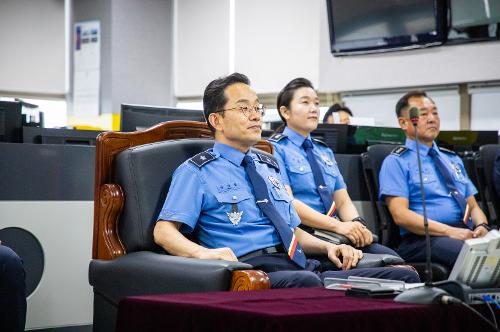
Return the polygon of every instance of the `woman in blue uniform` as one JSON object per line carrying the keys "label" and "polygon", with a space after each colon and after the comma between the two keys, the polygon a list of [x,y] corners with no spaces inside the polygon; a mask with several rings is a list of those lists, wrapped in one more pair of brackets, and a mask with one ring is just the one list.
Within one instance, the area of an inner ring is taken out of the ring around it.
{"label": "woman in blue uniform", "polygon": [[312,84],[309,80],[302,78],[296,78],[288,83],[280,92],[277,99],[277,107],[284,126],[283,132],[277,133],[269,139],[275,148],[275,155],[280,165],[280,169],[284,170],[283,179],[286,183],[286,188],[294,197],[293,203],[303,225],[314,228],[328,230],[345,236],[357,247],[368,253],[381,253],[397,255],[393,250],[373,242],[373,236],[350,199],[344,180],[340,173],[332,150],[320,141],[311,138],[310,133],[316,129],[319,121],[319,100]]}

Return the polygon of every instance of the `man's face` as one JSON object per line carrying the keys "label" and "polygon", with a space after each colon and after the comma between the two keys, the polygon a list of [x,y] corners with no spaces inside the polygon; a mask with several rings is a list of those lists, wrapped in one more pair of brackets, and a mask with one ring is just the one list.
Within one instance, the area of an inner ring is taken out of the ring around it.
{"label": "man's face", "polygon": [[[259,106],[259,101],[255,91],[245,84],[241,83],[237,83],[231,85],[225,89],[225,94],[227,101],[224,107],[225,112],[214,113],[210,115],[216,118],[216,139],[222,143],[232,146],[245,153],[249,148],[255,144],[261,139],[262,125],[262,117],[260,113],[252,110]],[[248,116],[239,110],[242,108],[249,108]]]}
{"label": "man's face", "polygon": [[416,107],[419,109],[420,113],[419,119],[417,125],[418,139],[428,145],[432,145],[432,143],[439,134],[440,126],[440,120],[438,111],[434,103],[428,97],[411,97],[409,100],[409,107],[402,112],[402,116],[398,118],[400,125],[410,139],[415,139],[415,130],[409,118],[409,109]]}

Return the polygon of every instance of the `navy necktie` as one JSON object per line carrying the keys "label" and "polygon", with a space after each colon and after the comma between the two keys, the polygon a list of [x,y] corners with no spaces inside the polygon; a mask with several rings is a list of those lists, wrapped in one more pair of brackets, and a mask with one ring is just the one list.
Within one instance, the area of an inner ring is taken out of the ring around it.
{"label": "navy necktie", "polygon": [[251,156],[247,155],[243,159],[242,163],[249,178],[253,188],[256,200],[258,206],[265,216],[269,218],[275,227],[291,260],[301,267],[304,268],[306,264],[306,258],[296,238],[294,233],[287,223],[279,213],[273,204],[270,198],[265,180],[258,174],[253,160]]}
{"label": "navy necktie", "polygon": [[463,218],[462,222],[471,228],[471,224],[469,219],[467,209],[468,211],[466,198],[462,195],[456,186],[452,176],[450,168],[446,164],[439,155],[435,149],[431,148],[428,153],[433,160],[439,172],[442,176],[449,191],[452,196],[456,201],[460,207]]}
{"label": "navy necktie", "polygon": [[314,147],[312,143],[309,139],[305,139],[302,145],[307,155],[307,158],[313,173],[314,181],[322,202],[325,208],[325,214],[332,216],[335,211],[329,211],[333,208],[333,199],[329,189],[328,188],[325,181],[319,165],[314,155],[313,150]]}

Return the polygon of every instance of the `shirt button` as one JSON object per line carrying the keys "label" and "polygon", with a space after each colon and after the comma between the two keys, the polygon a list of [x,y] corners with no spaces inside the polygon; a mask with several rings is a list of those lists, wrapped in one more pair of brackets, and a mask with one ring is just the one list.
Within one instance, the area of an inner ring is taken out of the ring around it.
{"label": "shirt button", "polygon": [[423,177],[425,178],[422,180],[427,181],[427,177]]}
{"label": "shirt button", "polygon": [[237,199],[237,196],[232,196],[232,199],[235,200]]}
{"label": "shirt button", "polygon": [[299,170],[302,171],[304,170],[304,167],[300,167]]}

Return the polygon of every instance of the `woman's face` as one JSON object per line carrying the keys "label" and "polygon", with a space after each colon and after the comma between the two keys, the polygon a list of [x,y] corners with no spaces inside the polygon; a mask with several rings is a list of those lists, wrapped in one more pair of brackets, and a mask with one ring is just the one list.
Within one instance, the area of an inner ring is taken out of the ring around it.
{"label": "woman's face", "polygon": [[287,126],[297,132],[304,136],[308,136],[310,132],[311,132],[317,128],[319,120],[319,99],[314,89],[307,87],[303,87],[296,90],[290,104],[289,109],[283,106],[279,109],[281,113],[287,121]]}

